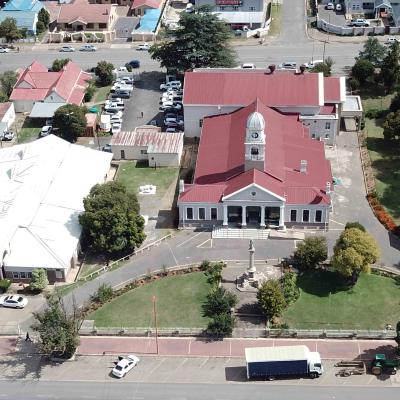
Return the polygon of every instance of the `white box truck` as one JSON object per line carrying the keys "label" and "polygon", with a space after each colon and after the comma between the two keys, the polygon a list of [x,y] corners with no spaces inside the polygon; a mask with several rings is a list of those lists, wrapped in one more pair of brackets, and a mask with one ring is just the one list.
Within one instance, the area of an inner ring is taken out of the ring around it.
{"label": "white box truck", "polygon": [[302,345],[298,346],[288,346],[266,347],[245,348],[245,352],[247,369],[247,379],[262,378],[272,380],[278,377],[291,375],[298,376],[308,376],[313,379],[319,377],[323,372],[323,368],[319,352],[311,352],[307,346]]}

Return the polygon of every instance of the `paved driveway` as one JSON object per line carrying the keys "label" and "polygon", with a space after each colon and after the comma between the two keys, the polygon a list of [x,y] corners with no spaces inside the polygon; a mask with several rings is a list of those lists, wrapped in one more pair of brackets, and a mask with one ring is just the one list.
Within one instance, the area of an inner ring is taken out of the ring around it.
{"label": "paved driveway", "polygon": [[114,28],[116,32],[116,38],[131,38],[131,34],[134,28],[138,25],[140,18],[136,17],[119,17],[116,23],[115,24]]}
{"label": "paved driveway", "polygon": [[329,23],[338,26],[348,26],[348,23],[345,18],[344,13],[343,11],[330,10],[326,10],[324,5],[319,5],[318,10],[318,14],[319,18],[324,20]]}

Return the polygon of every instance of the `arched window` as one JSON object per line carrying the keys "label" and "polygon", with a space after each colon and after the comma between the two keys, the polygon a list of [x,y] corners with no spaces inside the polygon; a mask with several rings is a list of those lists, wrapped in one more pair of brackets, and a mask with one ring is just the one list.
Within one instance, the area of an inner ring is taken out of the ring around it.
{"label": "arched window", "polygon": [[256,147],[252,147],[251,150],[251,155],[258,155],[259,153],[259,149]]}

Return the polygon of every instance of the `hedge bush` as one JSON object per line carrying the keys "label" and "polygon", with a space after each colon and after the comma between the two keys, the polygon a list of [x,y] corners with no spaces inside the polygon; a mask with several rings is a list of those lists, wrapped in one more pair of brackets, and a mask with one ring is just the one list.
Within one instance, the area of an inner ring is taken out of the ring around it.
{"label": "hedge bush", "polygon": [[9,288],[11,284],[11,280],[7,279],[1,279],[0,282],[0,292],[2,293],[6,292]]}

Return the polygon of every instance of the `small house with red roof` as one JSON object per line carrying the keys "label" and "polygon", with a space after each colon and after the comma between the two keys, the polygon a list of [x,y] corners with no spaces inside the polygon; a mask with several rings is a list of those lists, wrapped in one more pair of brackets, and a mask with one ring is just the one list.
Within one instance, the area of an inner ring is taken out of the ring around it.
{"label": "small house with red roof", "polygon": [[163,0],[133,0],[129,11],[131,15],[139,16],[143,16],[144,15],[146,10],[153,9],[159,9],[163,3]]}
{"label": "small house with red roof", "polygon": [[31,117],[46,118],[52,116],[56,109],[65,104],[72,104],[81,105],[83,101],[86,88],[91,77],[89,73],[84,72],[77,64],[71,61],[66,64],[61,71],[55,72],[50,71],[43,65],[35,60],[31,65],[21,72],[18,80],[15,85],[10,97],[14,104],[15,112],[31,112]]}
{"label": "small house with red roof", "polygon": [[251,103],[257,98],[264,104],[286,114],[296,114],[302,123],[309,128],[311,138],[323,141],[327,144],[334,144],[337,133],[338,135],[341,109],[346,100],[345,77],[334,77],[324,78],[322,73],[313,73],[276,70],[272,65],[269,70],[257,69],[198,69],[185,74],[184,91],[185,137],[200,137],[202,124],[205,117],[232,112]]}
{"label": "small house with red roof", "polygon": [[[238,100],[232,112],[217,112],[209,116],[203,115],[200,141],[196,166],[192,185],[180,182],[178,203],[180,227],[232,226],[264,228],[274,227],[282,229],[292,226],[323,226],[328,222],[331,203],[332,177],[330,163],[325,157],[324,142],[311,139],[309,129],[299,118],[298,113],[286,113],[265,103],[268,97],[260,99],[254,91],[255,99],[246,106],[241,107]],[[277,85],[275,93],[278,101],[283,97]],[[312,105],[312,99],[304,93],[306,105]],[[211,90],[210,99],[219,94]],[[236,84],[243,88],[239,80]]]}

